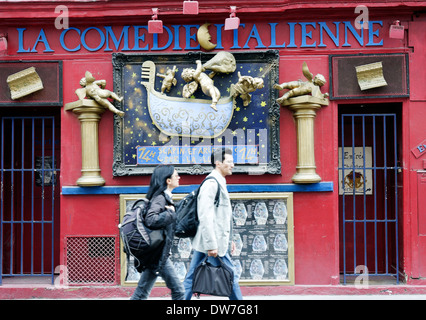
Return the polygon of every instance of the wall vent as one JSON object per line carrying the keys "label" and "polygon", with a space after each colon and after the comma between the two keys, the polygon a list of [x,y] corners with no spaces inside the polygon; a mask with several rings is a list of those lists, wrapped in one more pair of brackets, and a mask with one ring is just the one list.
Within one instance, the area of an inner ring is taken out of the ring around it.
{"label": "wall vent", "polygon": [[67,282],[69,285],[108,284],[116,284],[117,276],[117,240],[115,236],[104,236],[100,237],[86,236],[66,237],[66,259],[65,263],[68,277]]}

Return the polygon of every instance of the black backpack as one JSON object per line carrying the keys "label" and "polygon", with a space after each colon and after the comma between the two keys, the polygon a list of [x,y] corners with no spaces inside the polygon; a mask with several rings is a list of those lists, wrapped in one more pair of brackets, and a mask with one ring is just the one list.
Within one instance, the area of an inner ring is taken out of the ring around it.
{"label": "black backpack", "polygon": [[149,200],[144,198],[136,201],[133,205],[131,209],[127,211],[118,227],[123,243],[123,249],[126,254],[129,262],[130,256],[133,256],[135,261],[135,268],[140,272],[146,267],[154,265],[157,263],[161,255],[161,249],[165,243],[163,230],[152,230],[144,225],[144,220],[149,204]]}
{"label": "black backpack", "polygon": [[180,201],[176,206],[176,224],[175,235],[180,238],[194,237],[197,231],[199,223],[198,215],[197,210],[197,199],[202,185],[206,180],[210,179],[214,179],[218,184],[218,189],[215,198],[214,204],[217,208],[219,206],[220,186],[218,181],[214,177],[210,176],[203,180],[203,181],[197,189],[193,191]]}

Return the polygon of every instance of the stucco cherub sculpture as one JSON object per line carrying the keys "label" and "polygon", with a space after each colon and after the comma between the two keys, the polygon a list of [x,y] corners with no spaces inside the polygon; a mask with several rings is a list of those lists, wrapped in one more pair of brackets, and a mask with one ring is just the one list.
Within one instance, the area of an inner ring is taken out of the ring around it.
{"label": "stucco cherub sculpture", "polygon": [[250,93],[256,91],[254,90],[260,89],[264,87],[264,83],[262,78],[247,76],[241,76],[241,72],[238,72],[239,81],[231,86],[231,95],[235,97],[239,95],[243,101],[243,104],[245,107],[249,105],[251,101],[251,97]]}
{"label": "stucco cherub sculpture", "polygon": [[175,80],[176,66],[173,66],[173,69],[167,69],[166,73],[165,74],[159,73],[156,75],[162,78],[163,78],[161,90],[161,93],[164,94],[164,91],[167,90],[167,92],[170,92],[172,85],[176,86],[177,82],[176,78]]}
{"label": "stucco cherub sculpture", "polygon": [[[212,78],[218,73],[233,73],[236,69],[236,61],[234,56],[229,52],[221,51],[203,65],[200,60],[195,61],[197,65],[196,69],[190,68],[186,68],[182,71],[181,76],[187,83],[183,88],[182,97],[189,98],[198,88],[200,86],[204,94],[212,98],[211,108],[217,111],[216,105],[221,97],[221,94],[218,88],[214,86],[214,82]],[[205,73],[206,70],[211,70],[212,72],[208,74]]]}
{"label": "stucco cherub sculpture", "polygon": [[102,106],[117,114],[122,117],[124,116],[124,112],[114,107],[114,105],[106,98],[111,98],[117,101],[121,102],[124,97],[120,97],[112,91],[105,89],[106,84],[106,80],[96,80],[90,72],[86,70],[85,76],[80,81],[80,85],[83,87],[76,90],[76,93],[80,100],[81,100],[87,97],[92,99]]}
{"label": "stucco cherub sculpture", "polygon": [[327,82],[322,74],[318,74],[314,77],[312,73],[309,70],[305,61],[302,68],[303,74],[308,81],[304,81],[300,80],[295,81],[285,82],[281,84],[275,84],[272,88],[280,90],[287,89],[291,89],[284,94],[284,95],[277,99],[277,102],[281,104],[286,100],[290,98],[295,96],[310,95],[317,98],[324,99],[330,95],[327,93],[322,94],[320,88],[322,86]]}
{"label": "stucco cherub sculpture", "polygon": [[197,67],[196,69],[190,68],[186,68],[182,71],[181,78],[189,83],[184,86],[182,96],[188,99],[197,89],[199,84],[203,92],[203,93],[212,98],[212,103],[210,107],[217,111],[216,105],[221,96],[219,89],[214,86],[214,82],[212,79],[216,72],[212,72],[208,75],[204,73],[205,69],[202,64],[200,60],[196,60]]}

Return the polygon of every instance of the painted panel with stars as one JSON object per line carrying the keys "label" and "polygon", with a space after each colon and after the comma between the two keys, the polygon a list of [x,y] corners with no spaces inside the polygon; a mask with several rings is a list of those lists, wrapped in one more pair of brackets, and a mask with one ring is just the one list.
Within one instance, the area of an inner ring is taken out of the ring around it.
{"label": "painted panel with stars", "polygon": [[[279,147],[279,106],[276,102],[277,91],[272,88],[278,81],[278,52],[270,50],[259,52],[214,53],[194,52],[183,54],[153,54],[128,55],[117,53],[113,55],[114,75],[114,91],[124,97],[120,109],[125,110],[125,116],[114,120],[114,159],[113,172],[115,176],[146,174],[150,174],[155,166],[162,163],[173,164],[180,173],[197,174],[205,174],[211,171],[210,154],[215,148],[226,147],[233,149],[235,167],[233,172],[258,174],[267,173],[279,174],[281,169]],[[203,75],[185,81],[182,76],[184,69],[192,69],[193,74],[200,64]]]}

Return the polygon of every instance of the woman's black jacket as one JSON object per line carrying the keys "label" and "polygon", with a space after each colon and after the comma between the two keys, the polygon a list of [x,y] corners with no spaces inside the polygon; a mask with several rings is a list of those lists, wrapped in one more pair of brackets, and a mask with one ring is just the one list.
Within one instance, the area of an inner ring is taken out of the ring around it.
{"label": "woman's black jacket", "polygon": [[176,216],[175,211],[165,207],[168,206],[175,206],[171,197],[166,193],[163,192],[151,199],[147,213],[144,220],[145,224],[148,228],[157,230],[160,229],[164,230],[165,242],[161,249],[161,252],[154,253],[157,258],[155,263],[149,268],[158,273],[163,266],[169,256],[174,237]]}

